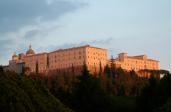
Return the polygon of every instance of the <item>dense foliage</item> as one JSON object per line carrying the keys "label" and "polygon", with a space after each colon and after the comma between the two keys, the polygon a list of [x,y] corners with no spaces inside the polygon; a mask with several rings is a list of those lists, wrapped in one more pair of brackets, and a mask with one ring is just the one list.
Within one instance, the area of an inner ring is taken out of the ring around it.
{"label": "dense foliage", "polygon": [[[3,69],[0,69],[1,72],[0,77],[0,94],[1,92],[0,101],[1,101],[0,108],[3,111],[20,111],[43,112],[67,112],[71,111],[70,108],[76,112],[171,112],[171,74],[167,71],[149,71],[153,74],[150,79],[138,77],[136,73],[133,71],[128,72],[121,69],[122,68],[117,68],[113,65],[105,67],[104,71],[100,70],[98,73],[90,74],[85,64],[81,75],[77,75],[74,70],[70,73],[65,72],[67,71],[62,71],[44,76],[41,74],[33,74],[28,77],[16,74],[9,72],[3,72]],[[166,75],[160,80],[157,78],[160,73]],[[56,99],[59,99],[63,104],[62,104]],[[68,108],[63,106],[64,103]]]}
{"label": "dense foliage", "polygon": [[149,83],[143,88],[142,93],[137,100],[138,105],[137,109],[141,112],[171,112],[171,74],[168,73],[168,74],[164,76],[165,77],[160,80],[156,80],[155,78],[151,78],[149,79]]}
{"label": "dense foliage", "polygon": [[45,76],[47,77],[35,75],[31,76],[31,78],[37,80],[37,79],[41,79],[42,83],[44,83],[50,91],[56,98],[60,99],[61,102],[68,106],[72,109],[77,112],[126,112],[124,111],[130,112],[134,112],[136,109],[136,96],[140,95],[140,90],[144,87],[148,80],[137,77],[137,75],[134,71],[128,72],[125,71],[121,69],[122,68],[116,69],[113,65],[112,67],[106,66],[105,70],[104,71],[100,70],[99,73],[92,74],[91,75],[87,69],[86,64],[85,66],[84,64],[83,69],[81,76],[73,75],[74,73],[67,74],[64,72],[59,72],[55,75],[56,74]]}
{"label": "dense foliage", "polygon": [[2,70],[1,69],[0,76],[0,112],[72,112],[71,110],[67,108],[57,99],[39,82],[37,81],[35,81],[30,78],[16,74],[12,72],[2,72]]}

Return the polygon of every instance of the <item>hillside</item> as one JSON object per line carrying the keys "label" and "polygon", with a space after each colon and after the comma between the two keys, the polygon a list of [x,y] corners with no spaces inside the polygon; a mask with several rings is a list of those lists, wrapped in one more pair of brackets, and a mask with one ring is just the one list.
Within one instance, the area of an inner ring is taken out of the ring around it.
{"label": "hillside", "polygon": [[46,112],[72,112],[71,110],[67,108],[46,89],[39,81],[35,81],[30,78],[23,76],[10,72],[1,72],[0,75],[0,111],[3,112]]}

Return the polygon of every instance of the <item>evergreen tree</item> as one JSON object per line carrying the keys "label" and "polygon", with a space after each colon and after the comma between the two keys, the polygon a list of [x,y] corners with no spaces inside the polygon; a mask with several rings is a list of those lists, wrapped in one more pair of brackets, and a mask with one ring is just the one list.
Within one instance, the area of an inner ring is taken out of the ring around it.
{"label": "evergreen tree", "polygon": [[111,73],[111,70],[108,64],[107,64],[104,69],[104,73],[108,76],[106,77],[110,77]]}
{"label": "evergreen tree", "polygon": [[0,66],[0,72],[3,72],[4,71],[3,66]]}
{"label": "evergreen tree", "polygon": [[37,60],[36,62],[36,74],[40,73],[39,72],[39,64]]}
{"label": "evergreen tree", "polygon": [[99,82],[97,78],[92,76],[93,75],[90,75],[86,65],[84,63],[83,68],[82,75],[78,78],[79,80],[80,81],[75,84],[75,87],[73,91],[73,101],[75,106],[74,108],[78,111],[82,112],[95,111],[101,111],[100,108],[102,107],[103,103],[102,101],[98,101],[100,100],[105,96],[104,93],[103,89],[101,87]]}
{"label": "evergreen tree", "polygon": [[119,88],[118,96],[125,96],[125,89],[124,85],[121,85],[120,90]]}
{"label": "evergreen tree", "polygon": [[116,67],[114,63],[113,62],[112,60],[111,67],[111,73],[112,77],[116,77],[118,74],[116,72]]}
{"label": "evergreen tree", "polygon": [[0,112],[57,112],[71,112],[73,111],[68,108],[67,108],[57,99],[46,89],[44,85],[40,84],[37,80],[33,79],[30,77],[23,76],[12,72],[5,72],[4,74],[0,73],[0,93],[1,91],[0,100]]}

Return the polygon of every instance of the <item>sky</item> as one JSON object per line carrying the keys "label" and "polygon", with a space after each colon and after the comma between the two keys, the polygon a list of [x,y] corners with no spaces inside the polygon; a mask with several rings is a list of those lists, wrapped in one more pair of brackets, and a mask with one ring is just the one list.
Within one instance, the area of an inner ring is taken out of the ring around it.
{"label": "sky", "polygon": [[49,52],[58,49],[63,48],[74,47],[82,45],[91,44],[89,45],[105,48],[109,50],[109,57],[112,56],[116,57],[121,52],[126,52],[130,55],[138,55],[145,54],[152,58],[160,61],[161,69],[171,70],[171,6],[171,0],[0,0],[0,64],[7,65],[9,60],[14,52],[19,53],[23,52],[25,53],[29,45],[31,44],[36,53],[43,52]]}

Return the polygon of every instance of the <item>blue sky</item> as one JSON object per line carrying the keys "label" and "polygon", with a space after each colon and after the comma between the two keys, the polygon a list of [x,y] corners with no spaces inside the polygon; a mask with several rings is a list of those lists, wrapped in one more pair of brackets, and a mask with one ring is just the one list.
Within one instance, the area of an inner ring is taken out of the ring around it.
{"label": "blue sky", "polygon": [[82,45],[86,44],[90,44],[94,46],[103,47],[109,49],[109,58],[112,54],[115,58],[119,52],[127,52],[131,55],[147,54],[150,57],[155,59],[160,60],[161,68],[171,70],[171,51],[170,53],[171,45],[171,1],[169,0],[28,0],[0,0],[0,42],[1,46],[0,51],[0,64],[8,64],[8,61],[13,53],[14,52],[20,53],[21,52],[25,52],[31,43],[36,52],[51,51],[60,48],[64,48]]}

